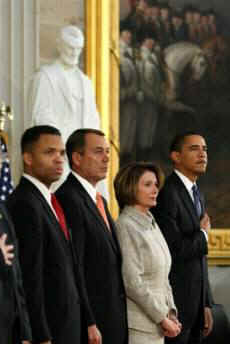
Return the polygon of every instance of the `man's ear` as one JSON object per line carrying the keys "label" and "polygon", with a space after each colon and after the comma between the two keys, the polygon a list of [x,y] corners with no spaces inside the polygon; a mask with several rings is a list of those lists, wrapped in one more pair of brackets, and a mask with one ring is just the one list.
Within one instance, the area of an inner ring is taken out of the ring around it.
{"label": "man's ear", "polygon": [[32,153],[28,152],[24,152],[23,155],[23,160],[25,165],[30,166],[31,166],[33,158],[32,157]]}
{"label": "man's ear", "polygon": [[79,167],[81,162],[82,156],[82,154],[78,152],[73,152],[72,155],[72,161],[73,165],[76,165],[74,166]]}
{"label": "man's ear", "polygon": [[181,157],[180,152],[174,151],[173,150],[170,154],[170,157],[174,164],[176,164],[180,163]]}

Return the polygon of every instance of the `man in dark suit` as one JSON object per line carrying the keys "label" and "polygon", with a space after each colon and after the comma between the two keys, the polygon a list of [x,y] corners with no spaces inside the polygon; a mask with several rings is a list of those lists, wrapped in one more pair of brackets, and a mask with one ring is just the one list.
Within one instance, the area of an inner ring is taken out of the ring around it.
{"label": "man in dark suit", "polygon": [[172,14],[172,23],[173,39],[173,43],[182,42],[180,41],[185,41],[187,38],[186,30],[185,25],[183,20],[183,16],[181,12],[177,10],[178,11],[174,10]]}
{"label": "man in dark suit", "polygon": [[15,191],[11,194],[7,203],[13,220],[20,247],[19,251],[29,315],[31,322],[32,329],[33,343],[54,344],[80,343],[80,308],[78,290],[76,284],[76,275],[74,271],[76,263],[72,255],[70,234],[67,228],[64,215],[60,206],[49,190],[51,184],[59,179],[62,175],[65,150],[60,133],[56,128],[49,126],[36,126],[27,130],[23,135],[21,145],[24,167],[24,173]]}
{"label": "man in dark suit", "polygon": [[160,41],[161,47],[164,48],[173,43],[173,35],[171,19],[170,17],[171,13],[171,8],[168,3],[161,3],[160,8],[160,14],[161,18],[162,30],[160,36],[161,36]]}
{"label": "man in dark suit", "polygon": [[69,138],[66,145],[66,149],[69,163],[72,170],[67,179],[57,191],[56,194],[65,212],[69,224],[72,230],[73,242],[75,250],[80,262],[82,277],[84,281],[84,289],[88,299],[89,311],[84,317],[84,327],[89,329],[82,341],[82,343],[99,344],[123,344],[127,343],[127,330],[126,303],[123,282],[121,272],[121,255],[115,231],[114,223],[109,213],[105,200],[97,193],[96,188],[97,183],[105,178],[107,173],[109,160],[109,148],[106,142],[104,135],[101,131],[92,129],[78,129]]}
{"label": "man in dark suit", "polygon": [[180,335],[174,339],[166,339],[166,343],[189,344],[197,344],[201,342],[203,335],[207,336],[210,332],[212,328],[211,303],[211,298],[208,280],[206,260],[206,256],[208,252],[208,231],[210,227],[210,223],[209,218],[205,210],[204,200],[197,187],[196,181],[199,176],[205,173],[207,164],[207,147],[204,138],[198,134],[194,133],[186,133],[176,137],[172,143],[170,150],[170,156],[174,166],[174,172],[167,178],[164,186],[158,196],[158,204],[156,208],[153,212],[168,244],[172,257],[172,267],[170,275],[170,279],[174,295],[175,303],[178,308],[179,319],[182,324],[182,330]]}
{"label": "man in dark suit", "polygon": [[0,344],[17,344],[21,343],[25,344],[29,344],[31,339],[31,331],[26,306],[18,257],[18,253],[17,242],[12,222],[11,221],[3,204],[0,204]]}

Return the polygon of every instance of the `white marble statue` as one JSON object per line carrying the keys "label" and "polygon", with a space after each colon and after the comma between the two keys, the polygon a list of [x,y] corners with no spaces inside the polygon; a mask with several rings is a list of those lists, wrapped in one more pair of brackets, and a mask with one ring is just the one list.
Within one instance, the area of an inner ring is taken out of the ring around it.
{"label": "white marble statue", "polygon": [[[91,80],[81,71],[78,65],[80,56],[84,45],[84,36],[80,29],[73,25],[69,25],[62,28],[57,39],[57,48],[59,55],[57,59],[51,64],[42,66],[38,72],[33,76],[30,84],[28,98],[28,112],[32,117],[32,125],[52,125],[60,130],[65,143],[70,134],[75,130],[81,128],[89,128],[100,129],[100,120],[96,106],[94,93]],[[65,171],[62,180],[54,186],[54,190],[63,182],[67,175],[69,170],[66,162]]]}
{"label": "white marble statue", "polygon": [[78,68],[79,58],[84,45],[84,38],[82,32],[76,26],[70,25],[61,29],[57,41],[57,48],[60,56],[53,63],[41,67],[39,71],[34,75],[29,92],[29,112],[32,116],[32,125],[50,124],[56,126],[61,132],[65,142],[69,136],[75,129],[82,128],[91,128],[100,129],[100,119],[96,107],[94,94],[91,80]]}

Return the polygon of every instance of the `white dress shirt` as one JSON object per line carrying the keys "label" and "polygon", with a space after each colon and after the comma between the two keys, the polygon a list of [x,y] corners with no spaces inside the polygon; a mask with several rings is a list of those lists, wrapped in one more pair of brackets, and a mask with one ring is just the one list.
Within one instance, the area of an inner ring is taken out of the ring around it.
{"label": "white dress shirt", "polygon": [[186,188],[189,194],[192,199],[193,203],[194,201],[193,193],[192,189],[193,185],[196,185],[196,183],[194,183],[187,177],[177,170],[175,170],[175,172],[181,180]]}
{"label": "white dress shirt", "polygon": [[[192,187],[197,184],[193,182],[190,179],[184,175],[179,171],[178,170],[174,170],[174,171],[181,180],[182,181],[190,196],[193,202],[194,202],[194,200],[192,188]],[[208,235],[206,231],[202,228],[199,229],[204,233],[204,234],[207,241],[208,241]]]}
{"label": "white dress shirt", "polygon": [[90,196],[94,202],[95,204],[96,202],[96,197],[97,191],[95,187],[84,178],[82,177],[78,174],[72,170],[71,171],[71,172],[76,179],[77,177],[77,179],[80,183]]}
{"label": "white dress shirt", "polygon": [[28,174],[24,173],[23,172],[23,177],[29,180],[41,193],[49,205],[56,217],[57,218],[56,212],[55,211],[52,205],[51,200],[51,192],[45,184],[44,184],[34,177]]}

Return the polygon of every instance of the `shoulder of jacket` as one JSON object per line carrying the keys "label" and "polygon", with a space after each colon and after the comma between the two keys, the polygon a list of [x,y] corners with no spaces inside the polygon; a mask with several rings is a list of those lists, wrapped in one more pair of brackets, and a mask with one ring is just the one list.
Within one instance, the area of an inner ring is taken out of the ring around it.
{"label": "shoulder of jacket", "polygon": [[66,201],[71,202],[74,204],[80,205],[83,204],[84,200],[84,198],[81,192],[79,192],[67,181],[64,182],[56,192],[55,195],[56,193],[57,198],[59,198],[63,200],[63,203],[66,199]]}
{"label": "shoulder of jacket", "polygon": [[117,220],[116,223],[117,226],[123,230],[129,231],[130,229],[132,230],[135,226],[136,228],[136,222],[132,217],[128,216],[125,214],[121,214]]}

